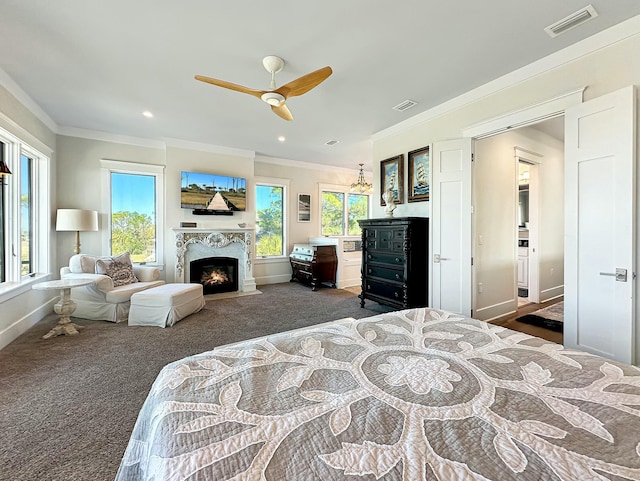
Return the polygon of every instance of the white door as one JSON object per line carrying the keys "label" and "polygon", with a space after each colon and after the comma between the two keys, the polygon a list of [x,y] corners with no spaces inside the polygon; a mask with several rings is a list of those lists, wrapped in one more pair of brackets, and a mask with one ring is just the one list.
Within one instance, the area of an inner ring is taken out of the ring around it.
{"label": "white door", "polygon": [[634,362],[634,322],[635,210],[635,87],[628,87],[566,110],[565,122],[566,133],[565,152],[565,316],[564,339],[565,345],[628,363]]}
{"label": "white door", "polygon": [[431,281],[431,307],[471,316],[471,213],[471,158],[472,150],[471,139],[457,139],[434,143],[432,159],[431,223],[430,230],[432,238]]}

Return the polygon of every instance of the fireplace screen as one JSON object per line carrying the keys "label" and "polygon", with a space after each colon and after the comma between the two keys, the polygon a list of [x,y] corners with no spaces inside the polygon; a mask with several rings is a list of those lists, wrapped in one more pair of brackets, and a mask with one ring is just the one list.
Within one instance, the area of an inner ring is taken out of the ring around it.
{"label": "fireplace screen", "polygon": [[211,294],[225,292],[232,292],[238,290],[238,261],[236,258],[222,257],[211,257],[192,261],[190,264],[190,281],[193,283],[199,283],[203,285],[204,294]]}

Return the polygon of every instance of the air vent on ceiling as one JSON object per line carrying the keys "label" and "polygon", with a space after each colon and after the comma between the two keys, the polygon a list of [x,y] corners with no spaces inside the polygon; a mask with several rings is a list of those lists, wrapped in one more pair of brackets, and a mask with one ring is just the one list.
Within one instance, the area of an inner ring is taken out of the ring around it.
{"label": "air vent on ceiling", "polygon": [[339,143],[339,140],[327,140],[329,141],[325,142],[325,145],[331,146],[336,144]]}
{"label": "air vent on ceiling", "polygon": [[393,110],[402,111],[400,112],[405,111],[417,105],[417,102],[408,99],[393,107],[392,108]]}
{"label": "air vent on ceiling", "polygon": [[544,29],[547,34],[553,38],[598,16],[598,14],[592,5],[587,5],[587,6],[575,12],[555,23],[549,26]]}

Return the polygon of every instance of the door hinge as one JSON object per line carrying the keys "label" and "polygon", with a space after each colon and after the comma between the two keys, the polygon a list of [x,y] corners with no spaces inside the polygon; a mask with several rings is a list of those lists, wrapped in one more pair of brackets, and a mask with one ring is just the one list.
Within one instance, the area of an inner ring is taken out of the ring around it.
{"label": "door hinge", "polygon": [[475,258],[471,257],[471,264],[473,267],[474,263],[474,259]]}
{"label": "door hinge", "polygon": [[471,156],[471,161],[474,162],[475,160],[474,153],[472,153]]}

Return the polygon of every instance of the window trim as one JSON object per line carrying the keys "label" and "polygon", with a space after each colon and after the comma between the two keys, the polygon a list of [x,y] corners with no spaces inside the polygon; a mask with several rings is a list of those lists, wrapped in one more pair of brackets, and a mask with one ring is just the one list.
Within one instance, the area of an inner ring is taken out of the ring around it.
{"label": "window trim", "polygon": [[[4,225],[5,281],[0,284],[0,303],[28,291],[33,283],[51,275],[51,251],[50,234],[51,230],[50,183],[50,162],[51,152],[47,155],[4,128],[0,125],[0,141],[5,145],[4,161],[13,174],[1,177],[4,191],[5,211]],[[20,204],[22,171],[21,160],[22,154],[31,159],[31,190],[32,272],[25,276],[21,275],[21,255],[13,254],[20,251],[21,240],[21,211]],[[33,136],[26,135],[29,139]],[[0,122],[4,119],[0,116]]]}
{"label": "window trim", "polygon": [[[288,263],[288,244],[290,224],[289,217],[289,205],[290,201],[289,197],[290,183],[290,179],[267,177],[255,177],[253,184],[255,220],[256,228],[254,232],[254,258],[255,264],[263,264],[279,262],[286,259]],[[274,256],[257,256],[257,214],[258,216],[256,189],[258,185],[263,186],[283,187],[283,238],[282,243],[283,247],[283,251],[282,255]]]}
{"label": "window trim", "polygon": [[323,192],[330,192],[343,193],[345,196],[343,212],[343,217],[344,221],[343,228],[343,233],[340,235],[333,235],[330,237],[353,237],[348,234],[348,198],[349,194],[365,195],[369,198],[368,203],[367,218],[371,218],[372,208],[372,193],[351,192],[350,186],[333,184],[318,183],[318,199],[319,199],[317,207],[317,222],[318,232],[322,233],[322,196]]}
{"label": "window trim", "polygon": [[116,173],[153,176],[155,180],[156,196],[155,200],[156,214],[156,262],[150,263],[145,263],[145,265],[157,267],[161,270],[164,270],[165,260],[164,240],[165,234],[164,230],[165,222],[165,195],[164,180],[165,166],[161,165],[138,163],[105,159],[101,159],[102,209],[108,220],[103,223],[102,236],[102,250],[105,255],[111,255],[111,198],[111,174]]}

